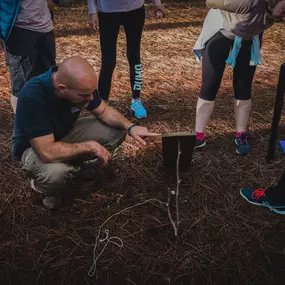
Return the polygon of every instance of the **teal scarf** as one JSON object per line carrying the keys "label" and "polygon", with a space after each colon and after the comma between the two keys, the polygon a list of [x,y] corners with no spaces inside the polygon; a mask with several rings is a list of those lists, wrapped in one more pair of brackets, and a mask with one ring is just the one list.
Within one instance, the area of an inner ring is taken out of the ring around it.
{"label": "teal scarf", "polygon": [[[252,37],[251,55],[251,59],[250,60],[249,65],[254,66],[256,66],[262,64],[262,61],[260,47],[260,40],[259,35]],[[232,66],[232,68],[234,68],[236,64],[236,60],[240,51],[242,44],[242,38],[238,36],[236,36],[234,40],[234,42],[232,50],[227,60],[226,59],[226,63]]]}

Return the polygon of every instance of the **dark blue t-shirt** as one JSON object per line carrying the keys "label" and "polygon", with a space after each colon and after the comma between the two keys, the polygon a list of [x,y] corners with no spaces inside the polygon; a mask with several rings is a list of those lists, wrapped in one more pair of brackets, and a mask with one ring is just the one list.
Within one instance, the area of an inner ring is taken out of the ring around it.
{"label": "dark blue t-shirt", "polygon": [[91,111],[97,108],[102,101],[96,89],[93,94],[93,100],[86,106],[71,103],[69,101],[61,99],[55,95],[55,90],[52,79],[52,73],[56,71],[58,67],[54,67],[48,71],[28,81],[21,90],[18,100],[14,128],[14,132],[12,140],[13,156],[14,159],[20,160],[23,153],[26,149],[30,147],[30,139],[47,135],[54,134],[56,141],[60,140],[72,129],[74,124],[78,118],[82,109],[86,107],[86,109]]}

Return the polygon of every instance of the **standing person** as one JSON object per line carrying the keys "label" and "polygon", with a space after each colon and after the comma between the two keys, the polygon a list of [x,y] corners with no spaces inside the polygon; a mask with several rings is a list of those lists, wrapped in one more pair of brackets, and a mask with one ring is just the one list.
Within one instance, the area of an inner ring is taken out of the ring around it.
{"label": "standing person", "polygon": [[16,1],[1,0],[0,5],[0,37],[4,42],[5,58],[10,74],[12,87],[11,104],[15,114],[19,92],[27,80],[48,70],[51,66],[55,65],[56,52],[55,47],[55,40],[53,32],[53,26],[50,12],[48,6],[52,0],[14,0]]}
{"label": "standing person", "polygon": [[[132,93],[131,111],[132,111],[135,117],[139,119],[147,117],[147,113],[140,100],[140,96],[142,85],[142,68],[140,56],[140,46],[142,33],[145,20],[145,13],[144,0],[88,0],[90,25],[95,29],[99,28],[100,34],[100,40],[102,56],[102,64],[99,79],[98,88],[100,95],[104,100],[108,101],[111,86],[112,76],[116,63],[116,49],[118,33],[121,25],[123,26],[126,34],[127,48],[127,56],[130,67],[130,78]],[[161,17],[165,15],[166,11],[160,0],[152,0],[157,10],[157,17]]]}
{"label": "standing person", "polygon": [[[226,62],[233,67],[234,107],[236,122],[236,132],[235,136],[236,152],[242,155],[248,154],[251,150],[246,133],[251,109],[251,92],[253,79],[256,69],[256,65],[261,64],[260,50],[262,33],[275,22],[284,20],[284,10],[285,0],[207,0],[206,3],[211,8],[204,22],[203,29],[193,50],[199,59],[202,55],[202,84],[196,110],[196,148],[202,148],[206,145],[204,132],[212,114],[214,107],[214,101],[218,92],[225,67]],[[231,48],[232,51],[229,57]]]}

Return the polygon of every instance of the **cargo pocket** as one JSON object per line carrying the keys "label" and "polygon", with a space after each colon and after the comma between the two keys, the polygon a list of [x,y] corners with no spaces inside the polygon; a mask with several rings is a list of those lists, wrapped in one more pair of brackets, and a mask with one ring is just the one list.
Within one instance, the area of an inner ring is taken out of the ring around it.
{"label": "cargo pocket", "polygon": [[11,54],[6,51],[5,54],[5,60],[9,70],[10,74],[11,81],[12,87],[12,92],[14,96],[18,97],[21,89],[24,85],[28,78],[31,72],[32,68],[32,66],[28,57],[26,56],[16,56]]}

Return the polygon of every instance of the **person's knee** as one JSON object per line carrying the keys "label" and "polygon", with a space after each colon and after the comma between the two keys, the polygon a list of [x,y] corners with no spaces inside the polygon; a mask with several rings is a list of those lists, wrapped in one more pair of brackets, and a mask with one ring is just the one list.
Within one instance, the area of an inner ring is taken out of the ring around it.
{"label": "person's knee", "polygon": [[123,130],[114,129],[113,131],[112,129],[112,136],[110,137],[109,146],[110,150],[113,150],[123,143],[126,138],[127,134],[127,131]]}
{"label": "person's knee", "polygon": [[132,48],[128,48],[126,52],[126,55],[130,63],[134,64],[136,62],[140,62],[140,48],[138,47],[130,47]]}
{"label": "person's knee", "polygon": [[63,188],[70,179],[71,179],[72,175],[73,167],[64,163],[51,163],[49,164],[45,164],[41,165],[36,174],[35,181],[36,179],[36,185],[39,191],[45,193],[45,194],[52,193]]}
{"label": "person's knee", "polygon": [[208,82],[203,82],[202,85],[200,92],[200,96],[199,97],[204,100],[209,101],[214,101],[218,92],[220,85],[220,84],[219,80],[210,80],[210,79],[206,81]]}
{"label": "person's knee", "polygon": [[238,100],[243,100],[241,101],[250,100],[251,98],[251,90],[249,89],[250,90],[235,91],[234,96],[235,99]]}
{"label": "person's knee", "polygon": [[79,120],[76,125],[76,128],[80,129],[81,137],[79,142],[88,141],[96,141],[101,144],[106,148],[111,150],[115,148],[125,140],[127,132],[124,130],[113,128],[95,119],[93,115]]}
{"label": "person's knee", "polygon": [[214,89],[208,86],[208,88],[205,88],[205,87],[201,89],[199,97],[200,98],[206,101],[215,101],[216,96],[217,92],[212,90]]}
{"label": "person's knee", "polygon": [[92,140],[96,141],[101,144],[107,149],[110,151],[114,150],[116,148],[121,144],[122,144],[125,139],[127,135],[127,131],[113,128],[105,126],[104,130],[101,132],[101,136],[100,138],[94,134],[94,138],[92,135],[90,135],[88,140]]}

